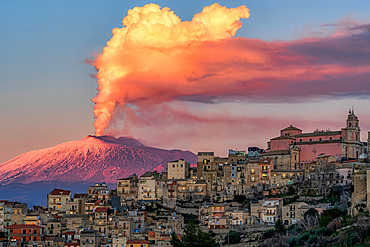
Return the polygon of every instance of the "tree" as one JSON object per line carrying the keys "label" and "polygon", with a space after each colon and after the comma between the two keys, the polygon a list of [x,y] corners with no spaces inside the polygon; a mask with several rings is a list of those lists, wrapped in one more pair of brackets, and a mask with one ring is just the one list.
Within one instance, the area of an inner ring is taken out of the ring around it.
{"label": "tree", "polygon": [[177,236],[174,230],[171,234],[171,241],[170,241],[173,246],[176,247],[181,247],[183,246],[182,243]]}
{"label": "tree", "polygon": [[309,217],[318,217],[319,215],[318,211],[316,209],[312,208],[308,209],[304,214],[304,217],[305,219]]}
{"label": "tree", "polygon": [[184,231],[184,235],[182,237],[180,241],[177,236],[174,232],[171,234],[171,244],[175,247],[210,247],[219,246],[216,243],[215,239],[212,238],[210,234],[202,231],[199,226],[196,226],[193,222],[189,222],[186,226]]}
{"label": "tree", "polygon": [[286,230],[286,228],[282,220],[279,218],[275,223],[275,231],[278,232],[285,232]]}
{"label": "tree", "polygon": [[241,237],[239,232],[234,231],[230,231],[228,235],[226,235],[224,239],[226,243],[232,244],[236,244],[241,242]]}
{"label": "tree", "polygon": [[321,227],[327,227],[330,222],[334,219],[339,217],[342,216],[346,215],[348,213],[345,211],[341,211],[341,210],[337,208],[332,208],[334,209],[330,209],[323,211],[323,212],[319,220],[319,223]]}
{"label": "tree", "polygon": [[296,195],[296,191],[294,187],[291,185],[289,185],[288,188],[288,193],[286,194],[291,195]]}

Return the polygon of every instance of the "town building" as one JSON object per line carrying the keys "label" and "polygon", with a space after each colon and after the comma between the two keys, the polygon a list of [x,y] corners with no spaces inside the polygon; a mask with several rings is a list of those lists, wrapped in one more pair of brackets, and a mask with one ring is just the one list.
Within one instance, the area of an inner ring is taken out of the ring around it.
{"label": "town building", "polygon": [[48,194],[47,199],[47,207],[55,211],[61,211],[65,212],[67,208],[67,202],[71,200],[71,190],[55,189]]}
{"label": "town building", "polygon": [[[360,139],[360,129],[358,117],[355,114],[353,108],[348,114],[345,127],[338,131],[324,130],[319,130],[309,133],[303,133],[302,130],[292,125],[280,131],[280,137],[272,138],[268,143],[267,153],[263,155],[270,158],[275,157],[277,166],[281,164],[287,165],[288,158],[285,156],[289,155],[290,169],[297,169],[296,167],[301,163],[307,163],[316,159],[318,154],[323,153],[338,157],[339,159],[346,160],[357,159],[361,155],[363,144]],[[295,152],[290,152],[295,149]]]}
{"label": "town building", "polygon": [[190,163],[185,161],[184,159],[182,159],[173,161],[167,163],[167,179],[185,179],[189,178],[190,174]]}

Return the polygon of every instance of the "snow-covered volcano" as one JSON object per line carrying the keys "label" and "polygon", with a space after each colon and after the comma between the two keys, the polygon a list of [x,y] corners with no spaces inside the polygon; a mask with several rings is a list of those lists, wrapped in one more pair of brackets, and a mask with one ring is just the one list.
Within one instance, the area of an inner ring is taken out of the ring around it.
{"label": "snow-covered volcano", "polygon": [[0,184],[19,183],[29,183],[41,181],[92,182],[99,182],[116,183],[117,179],[129,176],[134,173],[140,175],[148,171],[163,171],[169,161],[180,159],[184,159],[194,164],[196,163],[196,155],[189,151],[173,150],[167,150],[144,146],[138,139],[126,137],[115,138],[111,136],[88,136],[83,139],[64,143],[53,147],[37,150],[27,152],[1,164],[0,165]]}

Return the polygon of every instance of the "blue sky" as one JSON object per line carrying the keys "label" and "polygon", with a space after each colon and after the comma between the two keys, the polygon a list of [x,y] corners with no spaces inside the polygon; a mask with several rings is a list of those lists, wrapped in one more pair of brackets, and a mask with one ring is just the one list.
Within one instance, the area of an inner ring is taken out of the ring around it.
{"label": "blue sky", "polygon": [[[136,6],[141,6],[151,2],[145,1],[0,1],[0,107],[2,134],[0,141],[0,163],[26,151],[49,146],[70,140],[79,139],[94,133],[93,122],[93,104],[91,100],[96,94],[97,81],[88,75],[95,73],[93,68],[84,62],[85,59],[93,58],[93,54],[99,54],[112,35],[111,31],[115,27],[121,27],[121,22],[128,10]],[[292,40],[306,36],[313,30],[319,28],[321,24],[333,23],[342,19],[353,19],[369,23],[370,1],[334,1],[330,0],[310,1],[298,1],[254,0],[252,1],[217,1],[222,5],[229,7],[245,5],[250,9],[251,17],[247,20],[243,20],[243,27],[237,32],[237,36],[271,41],[276,40]],[[214,1],[186,1],[151,1],[163,7],[169,7],[183,20],[190,20],[195,13],[200,13],[203,7],[214,3]],[[339,104],[335,101],[326,103],[329,107],[340,106],[345,108],[335,109],[345,114],[349,105],[355,102],[358,109],[364,109],[369,99],[346,99]],[[257,104],[250,108],[265,110],[272,107]],[[259,144],[263,146],[266,141],[263,137]],[[185,146],[176,146],[175,148],[192,148]],[[339,124],[345,120],[339,119]],[[230,140],[227,145],[232,145]]]}

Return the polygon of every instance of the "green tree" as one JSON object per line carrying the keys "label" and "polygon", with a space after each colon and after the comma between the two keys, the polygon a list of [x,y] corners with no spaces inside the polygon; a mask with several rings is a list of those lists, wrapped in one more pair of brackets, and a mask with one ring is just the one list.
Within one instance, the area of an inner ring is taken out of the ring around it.
{"label": "green tree", "polygon": [[296,192],[295,188],[291,185],[289,185],[288,188],[288,193],[286,194],[291,195],[295,195],[296,193]]}
{"label": "green tree", "polygon": [[189,222],[186,226],[182,237],[180,241],[177,236],[174,232],[171,234],[171,244],[175,247],[211,247],[218,246],[216,243],[215,239],[212,238],[210,234],[202,231],[199,226],[196,226],[193,222]]}
{"label": "green tree", "polygon": [[319,220],[319,225],[322,227],[327,227],[330,222],[334,219],[339,217],[342,216],[346,215],[348,213],[345,211],[341,211],[341,210],[337,208],[332,208],[334,209],[330,209],[323,211],[323,212]]}
{"label": "green tree", "polygon": [[279,218],[275,223],[275,231],[278,232],[285,232],[286,230],[286,228],[282,220]]}
{"label": "green tree", "polygon": [[318,217],[319,215],[318,211],[316,209],[312,208],[308,209],[304,214],[304,218],[306,219],[308,217]]}
{"label": "green tree", "polygon": [[171,241],[170,241],[173,246],[176,247],[181,247],[183,246],[182,243],[177,236],[174,230],[171,234]]}
{"label": "green tree", "polygon": [[226,243],[232,244],[236,244],[241,242],[241,236],[239,232],[234,231],[230,231],[228,235],[226,235],[224,239]]}

